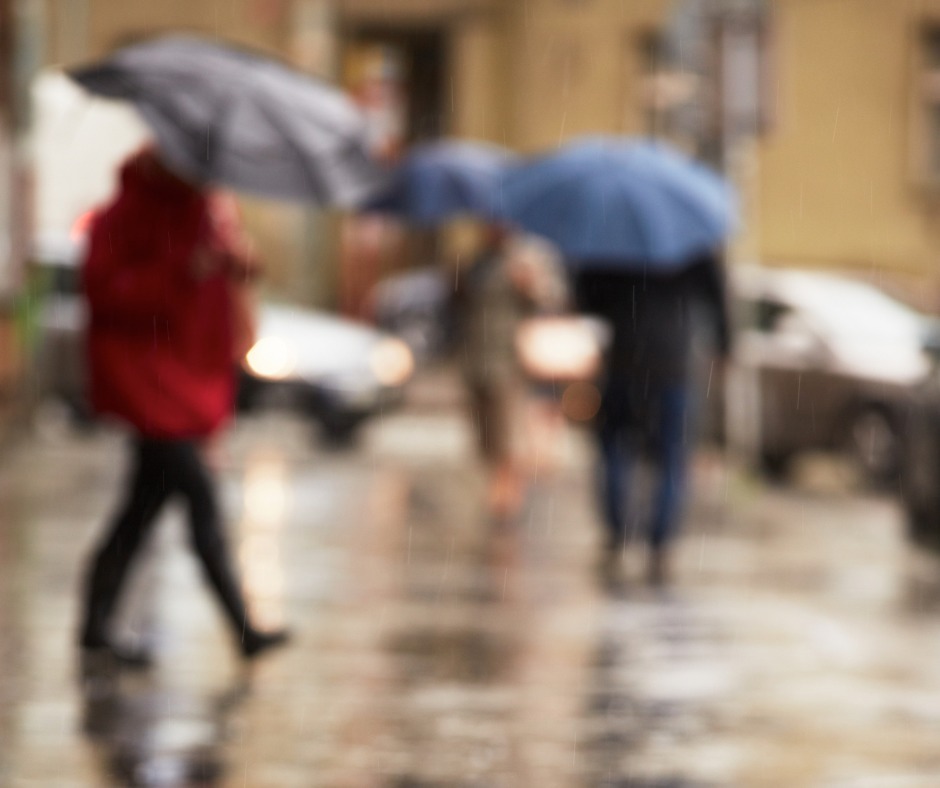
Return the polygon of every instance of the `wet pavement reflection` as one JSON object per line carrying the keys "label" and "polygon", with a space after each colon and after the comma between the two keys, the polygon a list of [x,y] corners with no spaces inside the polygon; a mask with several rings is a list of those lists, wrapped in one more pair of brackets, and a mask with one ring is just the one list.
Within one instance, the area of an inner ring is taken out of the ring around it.
{"label": "wet pavement reflection", "polygon": [[599,529],[591,506],[586,443],[575,430],[567,434],[557,471],[540,473],[517,529],[490,524],[482,506],[484,479],[472,460],[470,437],[458,411],[405,411],[373,424],[357,452],[325,452],[310,441],[306,426],[283,414],[265,413],[238,425],[223,468],[223,491],[236,553],[253,605],[265,623],[294,626],[293,646],[248,668],[239,663],[190,556],[174,509],[162,521],[121,616],[126,635],[153,646],[159,662],[148,674],[116,673],[110,665],[79,664],[73,646],[79,570],[116,491],[123,444],[111,433],[32,441],[3,459],[0,478],[0,785],[386,786],[392,787],[940,785],[940,561],[906,546],[900,512],[890,498],[853,492],[836,471],[811,468],[793,489],[766,488],[729,472],[715,457],[703,455],[674,585],[660,590],[643,585],[643,550],[630,547],[622,577],[606,580],[596,573]]}
{"label": "wet pavement reflection", "polygon": [[221,751],[223,743],[231,737],[230,720],[233,709],[248,695],[248,684],[241,680],[235,682],[231,688],[211,696],[195,695],[164,687],[154,682],[133,679],[105,665],[85,664],[82,673],[83,714],[81,731],[95,747],[102,773],[121,785],[144,786],[180,785],[218,785],[225,775],[227,765]]}

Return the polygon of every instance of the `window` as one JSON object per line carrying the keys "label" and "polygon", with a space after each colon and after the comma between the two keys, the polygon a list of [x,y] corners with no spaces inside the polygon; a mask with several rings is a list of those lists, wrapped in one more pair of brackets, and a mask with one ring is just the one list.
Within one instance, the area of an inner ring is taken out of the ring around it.
{"label": "window", "polygon": [[755,330],[763,334],[769,334],[776,331],[781,320],[785,316],[793,313],[791,307],[777,300],[766,298],[759,298],[755,299],[735,299],[734,308],[736,315],[736,324],[750,330]]}
{"label": "window", "polygon": [[758,330],[765,333],[773,333],[778,329],[784,317],[793,314],[793,310],[788,306],[777,301],[766,299],[762,299],[757,302],[756,309],[756,321]]}
{"label": "window", "polygon": [[935,24],[930,26],[924,31],[921,43],[918,103],[922,141],[919,152],[918,171],[918,178],[933,183],[940,183],[940,25]]}
{"label": "window", "polygon": [[640,94],[642,126],[642,132],[651,137],[661,136],[663,132],[664,116],[669,107],[668,87],[665,83],[666,73],[666,40],[659,30],[649,30],[641,33],[637,40],[637,53],[640,69]]}

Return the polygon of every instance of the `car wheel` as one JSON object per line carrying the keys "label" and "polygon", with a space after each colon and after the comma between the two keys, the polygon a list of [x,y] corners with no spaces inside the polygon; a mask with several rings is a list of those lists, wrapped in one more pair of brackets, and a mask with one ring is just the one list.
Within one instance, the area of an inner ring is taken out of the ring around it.
{"label": "car wheel", "polygon": [[883,408],[870,407],[857,412],[850,422],[847,439],[849,455],[860,469],[866,480],[876,485],[885,485],[897,480],[900,469],[901,441],[899,432],[893,420]]}
{"label": "car wheel", "polygon": [[348,448],[355,444],[360,433],[363,420],[361,417],[335,413],[320,415],[320,432],[323,443],[332,448]]}
{"label": "car wheel", "polygon": [[34,428],[42,435],[48,438],[57,439],[73,434],[85,434],[93,432],[97,424],[95,417],[89,406],[79,399],[74,397],[56,395],[45,397],[37,403],[32,416]]}
{"label": "car wheel", "polygon": [[791,452],[780,450],[768,450],[766,449],[761,452],[760,459],[760,469],[765,478],[778,483],[786,482],[789,478],[792,470],[793,456]]}
{"label": "car wheel", "polygon": [[906,515],[908,536],[916,543],[926,545],[937,545],[940,541],[940,486],[936,483],[940,471],[936,433],[926,420],[908,431],[903,446],[901,469],[901,493]]}
{"label": "car wheel", "polygon": [[95,415],[91,407],[84,399],[77,397],[68,397],[66,402],[72,427],[77,431],[86,433],[91,432],[97,427],[97,421]]}
{"label": "car wheel", "polygon": [[236,408],[239,413],[249,413],[253,411],[257,408],[260,396],[260,387],[258,383],[245,375],[239,377],[236,395]]}

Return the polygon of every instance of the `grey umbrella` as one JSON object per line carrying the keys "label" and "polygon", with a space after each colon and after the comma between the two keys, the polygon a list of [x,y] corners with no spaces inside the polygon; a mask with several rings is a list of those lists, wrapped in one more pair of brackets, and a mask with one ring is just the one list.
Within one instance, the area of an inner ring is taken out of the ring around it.
{"label": "grey umbrella", "polygon": [[384,173],[368,155],[364,119],[354,104],[342,92],[274,60],[248,51],[187,36],[170,36],[126,47],[100,63],[71,71],[70,76],[92,94],[132,101],[152,130],[165,162],[182,174],[200,182],[213,183],[265,196],[324,205],[355,206],[370,198],[384,182]]}

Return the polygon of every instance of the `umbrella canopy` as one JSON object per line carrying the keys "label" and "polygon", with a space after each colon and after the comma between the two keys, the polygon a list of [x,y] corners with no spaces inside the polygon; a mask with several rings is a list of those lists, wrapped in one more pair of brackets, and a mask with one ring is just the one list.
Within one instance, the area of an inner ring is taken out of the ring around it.
{"label": "umbrella canopy", "polygon": [[170,36],[126,47],[101,63],[69,72],[71,77],[93,94],[132,101],[152,130],[164,161],[183,175],[198,182],[213,183],[264,196],[323,204],[351,206],[368,199],[385,181],[380,170],[367,154],[365,119],[343,93],[271,59],[247,51],[187,36]]}
{"label": "umbrella canopy", "polygon": [[733,194],[727,183],[713,172],[670,147],[653,142],[615,138],[590,138],[514,169],[506,176],[501,194],[505,219],[522,228],[547,238],[559,248],[571,265],[630,268],[650,266],[665,270],[682,266],[690,257],[708,250],[721,243],[732,232],[736,219]]}
{"label": "umbrella canopy", "polygon": [[393,214],[418,225],[431,226],[461,215],[471,215],[484,218],[494,218],[497,214],[498,192],[502,178],[509,167],[518,158],[511,152],[498,146],[479,142],[446,140],[416,146],[404,158],[396,170],[389,187],[367,206],[368,210]]}

